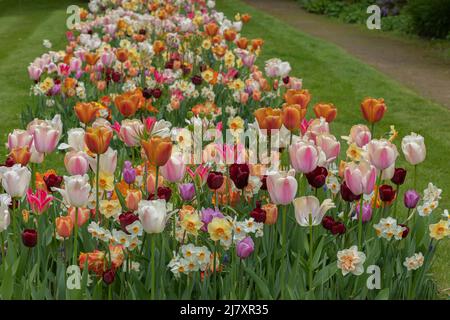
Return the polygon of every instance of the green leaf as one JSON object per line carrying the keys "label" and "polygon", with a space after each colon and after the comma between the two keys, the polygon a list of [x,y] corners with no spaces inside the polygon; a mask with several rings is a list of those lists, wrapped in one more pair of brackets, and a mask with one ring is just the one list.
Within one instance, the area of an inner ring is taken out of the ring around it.
{"label": "green leaf", "polygon": [[273,299],[267,286],[267,285],[254,271],[247,267],[245,267],[245,270],[251,277],[256,284],[261,294],[261,299]]}
{"label": "green leaf", "polygon": [[321,269],[315,276],[313,280],[313,287],[315,288],[322,285],[326,282],[332,277],[334,276],[338,269],[336,264],[334,263],[333,263]]}
{"label": "green leaf", "polygon": [[375,298],[375,300],[388,300],[389,298],[389,288],[385,288],[383,289],[379,292]]}

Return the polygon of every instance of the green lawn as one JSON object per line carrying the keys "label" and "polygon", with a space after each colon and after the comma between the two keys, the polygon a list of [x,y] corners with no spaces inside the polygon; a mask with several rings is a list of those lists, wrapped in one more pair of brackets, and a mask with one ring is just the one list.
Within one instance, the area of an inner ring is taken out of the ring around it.
{"label": "green lawn", "polygon": [[[390,124],[394,124],[402,136],[414,130],[425,137],[428,149],[428,159],[419,169],[421,176],[419,185],[421,189],[431,180],[445,191],[441,207],[448,207],[449,171],[447,165],[450,161],[450,131],[447,127],[450,123],[450,110],[423,99],[416,94],[348,55],[342,50],[331,44],[310,37],[290,27],[283,22],[258,11],[237,0],[218,0],[218,8],[232,18],[236,12],[249,12],[254,18],[245,28],[244,33],[247,37],[263,37],[265,41],[263,53],[259,63],[270,57],[278,57],[291,63],[295,75],[304,79],[304,87],[310,89],[313,95],[312,104],[319,101],[331,101],[339,108],[339,116],[332,126],[332,130],[338,135],[347,134],[351,125],[361,121],[359,103],[365,96],[385,97],[389,110],[383,122],[375,128],[378,134],[388,130]],[[43,0],[0,0],[0,39],[2,44],[0,51],[0,105],[2,123],[0,130],[2,161],[5,154],[4,144],[8,132],[20,125],[20,110],[30,101],[29,94],[30,83],[27,73],[27,65],[36,57],[46,51],[42,44],[42,39],[49,39],[53,44],[53,49],[63,49],[65,42],[65,23],[67,6],[83,2],[68,0],[47,1]],[[450,256],[448,240],[447,243],[441,243],[434,268],[434,272],[440,288],[450,288],[449,260]]]}
{"label": "green lawn", "polygon": [[[293,69],[293,75],[303,78],[304,87],[311,91],[313,98],[310,105],[320,101],[333,102],[339,109],[337,118],[332,125],[332,131],[338,136],[347,134],[352,125],[363,121],[359,109],[360,102],[365,96],[384,97],[388,107],[388,111],[382,123],[376,125],[376,136],[388,131],[393,123],[401,136],[408,134],[412,131],[419,133],[425,137],[428,153],[426,162],[419,166],[420,181],[418,185],[422,190],[431,181],[444,190],[440,208],[449,208],[450,172],[448,165],[450,161],[450,110],[420,97],[412,91],[385,76],[373,68],[352,57],[335,45],[309,36],[298,31],[282,21],[272,17],[238,0],[217,0],[217,9],[224,12],[231,19],[238,12],[251,13],[252,21],[244,27],[243,34],[249,38],[260,37],[264,39],[263,53],[259,60],[260,67],[266,59],[277,57],[289,61]],[[439,286],[442,290],[450,287],[450,240],[440,244],[433,270]],[[411,170],[402,159],[398,164]],[[439,210],[433,214],[438,215],[443,211]],[[383,48],[373,48],[378,51]],[[406,187],[412,187],[412,183]]]}

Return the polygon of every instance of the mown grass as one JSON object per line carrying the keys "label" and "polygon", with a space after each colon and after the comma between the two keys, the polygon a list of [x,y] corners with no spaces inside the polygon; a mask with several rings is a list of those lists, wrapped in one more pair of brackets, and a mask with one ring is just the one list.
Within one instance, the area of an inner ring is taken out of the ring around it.
{"label": "mown grass", "polygon": [[[425,136],[427,148],[427,159],[419,168],[420,179],[417,186],[421,191],[427,186],[428,182],[432,182],[444,190],[440,208],[449,208],[450,172],[448,165],[450,161],[450,110],[445,107],[429,101],[351,56],[339,47],[319,39],[311,37],[295,29],[282,21],[260,11],[238,0],[217,0],[217,9],[232,19],[237,12],[248,12],[253,17],[250,23],[244,27],[243,35],[252,38],[261,38],[265,41],[259,63],[262,68],[265,60],[274,57],[289,61],[293,69],[293,75],[303,78],[304,87],[310,90],[313,96],[310,106],[320,101],[334,103],[339,109],[337,119],[332,124],[332,130],[337,136],[346,135],[353,124],[363,123],[359,108],[361,100],[368,96],[385,98],[389,110],[382,122],[376,125],[375,131],[377,136],[389,131],[390,125],[395,125],[401,137],[413,131]],[[440,243],[433,268],[434,275],[440,289],[450,288],[450,241],[446,240]],[[402,189],[412,188],[412,170],[410,170],[410,180]],[[397,165],[412,169],[402,158]],[[437,210],[433,215],[440,215],[443,210]],[[397,139],[397,145],[400,151],[400,139]],[[313,112],[309,109],[309,115],[313,117]],[[372,48],[377,51],[383,48]]]}
{"label": "mown grass", "polygon": [[[441,207],[448,207],[449,172],[448,165],[450,161],[450,132],[448,128],[450,121],[450,110],[428,101],[350,56],[336,46],[301,33],[281,21],[254,9],[238,0],[218,0],[218,8],[232,18],[236,12],[249,12],[253,17],[252,21],[245,27],[244,34],[249,37],[263,37],[265,41],[263,53],[259,63],[270,57],[279,57],[290,62],[296,76],[304,78],[304,86],[312,91],[313,97],[312,103],[320,101],[331,101],[339,107],[339,116],[332,126],[332,130],[339,136],[347,133],[351,125],[362,121],[359,110],[359,102],[366,96],[384,97],[390,110],[381,124],[376,127],[377,135],[389,130],[389,124],[395,124],[401,135],[415,131],[425,136],[428,149],[428,160],[418,169],[421,176],[419,185],[422,190],[430,180],[445,190]],[[42,39],[49,39],[53,44],[53,49],[63,49],[65,44],[65,33],[66,7],[72,4],[82,4],[82,1],[66,0],[51,1],[29,0],[2,0],[0,4],[0,38],[2,45],[0,49],[0,107],[1,113],[0,142],[1,161],[5,158],[6,151],[2,143],[6,141],[8,131],[21,126],[19,113],[30,102],[29,91],[31,84],[27,74],[27,66],[33,59],[46,51],[42,44]],[[450,256],[448,241],[440,245],[433,270],[436,279],[440,288],[450,288],[449,260]],[[400,165],[407,165],[401,161]]]}

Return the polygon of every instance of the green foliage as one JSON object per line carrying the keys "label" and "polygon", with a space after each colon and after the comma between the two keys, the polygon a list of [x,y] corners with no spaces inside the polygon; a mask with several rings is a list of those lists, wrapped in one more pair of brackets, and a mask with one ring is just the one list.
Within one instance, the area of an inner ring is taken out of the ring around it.
{"label": "green foliage", "polygon": [[410,0],[406,8],[406,12],[411,15],[412,19],[411,20],[414,31],[421,36],[439,38],[447,38],[450,32],[450,1],[446,0]]}

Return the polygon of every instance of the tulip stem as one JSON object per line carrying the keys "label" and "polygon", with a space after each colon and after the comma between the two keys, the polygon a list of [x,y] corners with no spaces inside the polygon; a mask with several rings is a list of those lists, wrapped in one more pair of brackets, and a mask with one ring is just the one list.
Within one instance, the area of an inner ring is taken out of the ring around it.
{"label": "tulip stem", "polygon": [[217,241],[215,241],[214,246],[213,266],[214,276],[214,299],[217,299],[217,268],[216,264],[217,260]]}
{"label": "tulip stem", "polygon": [[397,209],[397,205],[398,199],[400,195],[399,193],[400,189],[400,185],[397,185],[396,192],[396,196],[394,202],[394,217],[396,217]]}
{"label": "tulip stem", "polygon": [[156,278],[155,259],[155,239],[156,235],[152,233],[151,238],[151,284],[151,299],[154,300],[155,300],[156,292],[156,287],[155,289],[156,282]]}
{"label": "tulip stem", "polygon": [[155,184],[154,199],[157,199],[158,198],[157,193],[158,195],[158,191],[159,175],[159,166],[156,166],[156,171]]}
{"label": "tulip stem", "polygon": [[1,244],[0,242],[1,248],[1,255],[2,259],[1,261],[3,265],[4,263],[5,254],[4,243],[3,232],[0,232],[0,238]]}
{"label": "tulip stem", "polygon": [[312,214],[310,214],[309,217],[309,243],[309,269],[309,278],[308,276],[309,282],[309,290],[312,290],[313,278],[313,229],[312,218]]}
{"label": "tulip stem", "polygon": [[75,208],[75,219],[74,232],[74,236],[73,255],[73,264],[76,265],[77,265],[77,255],[78,237],[78,208]]}
{"label": "tulip stem", "polygon": [[[99,202],[99,181],[100,163],[100,154],[97,154],[97,158],[96,177],[96,215],[98,215],[98,219],[100,219]],[[78,214],[78,212],[76,212],[76,217]]]}
{"label": "tulip stem", "polygon": [[418,191],[417,190],[417,165],[415,165],[414,168],[414,190]]}
{"label": "tulip stem", "polygon": [[285,205],[283,206],[282,219],[282,251],[281,272],[281,299],[284,299],[285,289],[285,278],[286,272],[285,268],[286,264],[286,248],[287,250],[286,243],[286,226],[287,206]]}
{"label": "tulip stem", "polygon": [[360,207],[358,221],[358,249],[362,250],[362,225],[363,207],[363,197],[361,197],[360,202]]}

